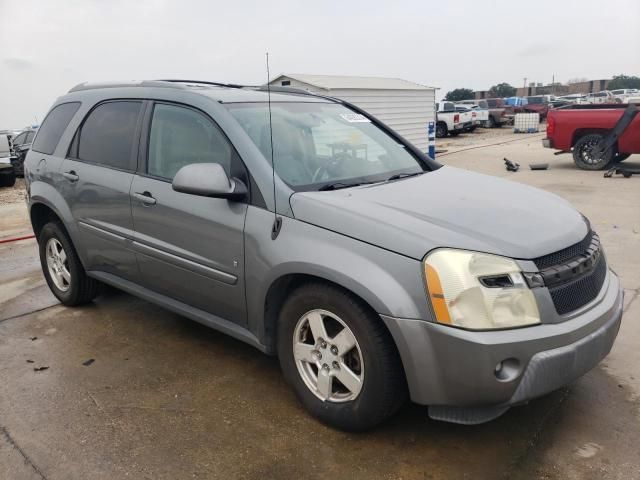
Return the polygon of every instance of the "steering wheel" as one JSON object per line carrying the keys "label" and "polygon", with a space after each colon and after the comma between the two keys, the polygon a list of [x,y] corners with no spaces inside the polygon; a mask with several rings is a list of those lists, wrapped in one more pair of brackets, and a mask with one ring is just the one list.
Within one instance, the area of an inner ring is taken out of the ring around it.
{"label": "steering wheel", "polygon": [[343,163],[347,160],[353,160],[353,157],[347,153],[341,152],[333,156],[329,161],[317,168],[315,172],[312,177],[312,183],[317,183],[317,181],[320,181],[323,176],[328,173],[330,174],[339,170]]}

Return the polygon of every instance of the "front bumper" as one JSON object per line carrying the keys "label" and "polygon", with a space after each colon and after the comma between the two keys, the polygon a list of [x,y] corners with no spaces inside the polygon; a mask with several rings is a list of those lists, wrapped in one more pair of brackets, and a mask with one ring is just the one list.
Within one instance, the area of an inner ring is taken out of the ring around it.
{"label": "front bumper", "polygon": [[597,298],[580,310],[580,314],[558,323],[546,323],[531,327],[497,331],[469,331],[420,320],[399,319],[381,316],[392,334],[400,352],[408,382],[411,398],[414,402],[429,406],[429,413],[432,418],[459,423],[472,424],[488,421],[504,413],[510,406],[520,404],[553,391],[572,382],[596,366],[609,352],[617,335],[622,315],[623,292],[616,275],[609,271],[602,290]]}

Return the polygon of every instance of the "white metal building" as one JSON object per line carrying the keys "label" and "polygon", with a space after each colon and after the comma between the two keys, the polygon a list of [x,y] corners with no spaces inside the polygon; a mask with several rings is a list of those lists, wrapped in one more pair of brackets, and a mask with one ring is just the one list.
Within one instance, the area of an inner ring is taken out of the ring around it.
{"label": "white metal building", "polygon": [[336,97],[352,103],[370,113],[393,129],[420,149],[426,152],[428,148],[427,123],[435,120],[435,88],[421,85],[401,79],[372,77],[287,74],[278,76],[269,83],[273,86],[288,86],[302,89],[315,93]]}

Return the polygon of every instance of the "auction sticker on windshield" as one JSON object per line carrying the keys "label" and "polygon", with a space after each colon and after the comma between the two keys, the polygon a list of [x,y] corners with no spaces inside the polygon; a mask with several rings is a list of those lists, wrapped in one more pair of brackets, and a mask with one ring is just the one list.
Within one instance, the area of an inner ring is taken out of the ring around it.
{"label": "auction sticker on windshield", "polygon": [[355,113],[348,113],[346,114],[340,114],[341,117],[348,122],[353,123],[370,123],[369,119],[363,115]]}

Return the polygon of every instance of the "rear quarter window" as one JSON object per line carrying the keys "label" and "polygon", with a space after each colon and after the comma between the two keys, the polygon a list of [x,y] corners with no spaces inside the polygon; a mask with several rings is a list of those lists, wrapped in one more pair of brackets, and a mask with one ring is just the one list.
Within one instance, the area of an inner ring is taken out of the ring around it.
{"label": "rear quarter window", "polygon": [[54,152],[59,142],[61,137],[68,125],[80,106],[80,102],[70,102],[58,105],[52,109],[46,117],[39,129],[32,147],[34,151],[50,155]]}

